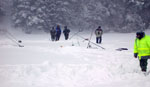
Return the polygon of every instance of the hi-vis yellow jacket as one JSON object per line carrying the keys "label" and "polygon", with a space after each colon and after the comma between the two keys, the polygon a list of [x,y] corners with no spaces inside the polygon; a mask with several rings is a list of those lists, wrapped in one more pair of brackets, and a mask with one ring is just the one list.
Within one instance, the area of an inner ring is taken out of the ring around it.
{"label": "hi-vis yellow jacket", "polygon": [[150,56],[150,36],[145,35],[141,40],[140,40],[136,38],[134,45],[134,53],[138,53],[139,60],[140,59],[142,58],[140,57],[149,56]]}

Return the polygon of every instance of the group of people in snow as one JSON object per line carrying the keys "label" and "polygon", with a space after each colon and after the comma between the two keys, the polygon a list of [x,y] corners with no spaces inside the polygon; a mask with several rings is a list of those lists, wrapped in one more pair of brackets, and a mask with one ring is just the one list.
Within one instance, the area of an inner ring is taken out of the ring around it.
{"label": "group of people in snow", "polygon": [[[146,33],[142,31],[136,33],[136,38],[134,44],[134,57],[139,59],[139,64],[142,72],[147,72],[148,59],[150,59],[150,36],[144,34]],[[101,43],[102,39],[103,29],[102,31],[101,26],[99,26],[95,31],[96,39],[96,43],[99,44]]]}
{"label": "group of people in snow", "polygon": [[[54,41],[59,41],[61,34],[61,30],[60,25],[57,25],[56,28],[56,30],[53,26],[52,29],[50,30],[51,40]],[[96,39],[96,43],[99,44],[101,44],[102,40],[103,29],[102,31],[101,26],[97,26],[99,27],[95,30]],[[68,26],[64,26],[63,35],[64,33],[65,40],[68,40],[70,31],[71,30],[66,27]]]}
{"label": "group of people in snow", "polygon": [[[150,59],[150,36],[144,34],[146,33],[142,31],[136,33],[136,38],[134,44],[134,57],[139,59],[139,64],[142,72],[147,72],[148,59]],[[101,43],[102,39],[103,29],[102,31],[101,26],[99,26],[95,31],[96,39],[96,43],[99,44]]]}
{"label": "group of people in snow", "polygon": [[[146,33],[142,31],[136,33],[136,38],[134,44],[134,57],[139,59],[139,64],[142,72],[146,72],[147,71],[148,59],[150,59],[150,36],[144,34]],[[51,36],[51,40],[54,41],[58,41],[60,39],[61,33],[61,29],[59,25],[57,25],[56,28],[56,30],[53,26],[52,29],[50,31]],[[101,26],[97,26],[99,27],[95,30],[96,39],[96,43],[98,44],[101,44],[102,40],[103,30],[102,31]],[[68,26],[64,26],[63,35],[64,33],[65,40],[68,40],[70,31],[67,27]]]}
{"label": "group of people in snow", "polygon": [[[60,25],[57,25],[56,28],[52,27],[51,31],[50,29],[51,40],[54,41],[59,41],[61,34],[61,30]],[[68,26],[64,26],[63,35],[64,33],[65,40],[68,40],[70,31],[71,30],[66,27]]]}
{"label": "group of people in snow", "polygon": [[[144,34],[146,33],[142,31],[136,33],[136,38],[134,44],[134,57],[139,59],[139,64],[142,72],[147,72],[148,59],[150,59],[150,36]],[[103,29],[102,31],[101,26],[99,26],[95,31],[96,39],[96,43],[99,44],[101,43],[102,39]]]}

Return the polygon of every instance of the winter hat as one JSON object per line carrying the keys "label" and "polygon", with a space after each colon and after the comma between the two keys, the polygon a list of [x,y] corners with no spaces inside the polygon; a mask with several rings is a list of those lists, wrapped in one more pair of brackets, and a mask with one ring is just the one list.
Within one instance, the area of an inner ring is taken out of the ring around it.
{"label": "winter hat", "polygon": [[98,28],[101,28],[101,26],[98,26]]}
{"label": "winter hat", "polygon": [[145,36],[145,32],[141,31],[136,33],[137,36],[135,36],[139,39],[141,39]]}

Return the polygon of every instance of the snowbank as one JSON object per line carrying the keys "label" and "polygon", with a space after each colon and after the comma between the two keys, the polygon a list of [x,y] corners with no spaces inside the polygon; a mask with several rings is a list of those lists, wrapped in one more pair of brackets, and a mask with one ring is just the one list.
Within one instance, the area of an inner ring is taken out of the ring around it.
{"label": "snowbank", "polygon": [[[48,39],[50,38],[48,34],[36,35],[38,34],[30,35],[25,35],[20,37],[23,42],[24,47],[19,47],[8,39],[6,38],[1,38],[0,43],[0,86],[3,87],[149,87],[150,85],[149,80],[150,82],[150,76],[145,76],[140,70],[139,63],[138,59],[133,58],[133,46],[135,35],[135,33],[128,33],[124,34],[116,33],[107,33],[103,35],[103,41],[101,45],[107,49],[104,50],[92,44],[91,43],[92,48],[87,49],[87,42],[79,37],[75,36],[71,40],[65,41],[63,35],[61,36],[61,40],[57,42],[52,42]],[[129,48],[125,51],[116,51],[116,49],[121,47]],[[84,34],[80,34],[85,37],[89,37],[90,34]],[[95,36],[93,36],[91,41],[95,42]],[[148,72],[150,69],[150,65],[148,65]],[[74,46],[71,45],[74,44]]]}

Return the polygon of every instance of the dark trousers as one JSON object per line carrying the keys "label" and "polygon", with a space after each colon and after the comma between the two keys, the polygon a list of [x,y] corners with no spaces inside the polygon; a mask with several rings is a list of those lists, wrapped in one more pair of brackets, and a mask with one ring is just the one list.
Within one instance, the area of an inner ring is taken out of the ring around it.
{"label": "dark trousers", "polygon": [[96,37],[96,43],[99,43],[100,44],[102,40],[102,37]]}
{"label": "dark trousers", "polygon": [[141,59],[140,62],[141,71],[142,71],[146,72],[148,63],[147,64],[148,59]]}
{"label": "dark trousers", "polygon": [[60,37],[61,34],[56,34],[56,41],[59,41]]}
{"label": "dark trousers", "polygon": [[69,34],[64,34],[65,38],[65,40],[68,40]]}
{"label": "dark trousers", "polygon": [[51,35],[51,40],[54,41],[55,41],[55,35]]}

